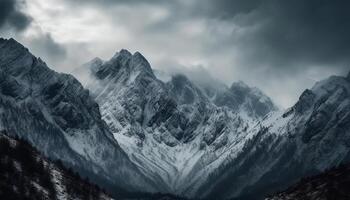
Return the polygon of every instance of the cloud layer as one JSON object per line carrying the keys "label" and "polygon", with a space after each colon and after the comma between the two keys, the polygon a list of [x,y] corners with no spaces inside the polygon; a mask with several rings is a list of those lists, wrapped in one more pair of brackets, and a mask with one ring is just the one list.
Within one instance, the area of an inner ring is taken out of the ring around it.
{"label": "cloud layer", "polygon": [[[19,30],[27,30],[20,37],[39,54],[43,56],[59,71],[68,71],[96,56],[108,58],[121,48],[142,52],[149,60],[154,68],[167,70],[171,67],[185,71],[199,66],[210,73],[214,78],[219,79],[228,85],[237,80],[242,80],[253,86],[259,87],[281,105],[288,108],[306,87],[311,87],[314,82],[333,74],[345,74],[350,67],[350,15],[347,9],[350,8],[350,2],[345,0],[297,0],[291,1],[269,0],[26,0],[26,7],[23,12],[18,10],[15,1],[4,0],[7,7],[1,6],[0,17],[0,27],[10,23]],[[12,22],[16,15],[10,13],[19,13],[33,21],[25,26]]]}
{"label": "cloud layer", "polygon": [[31,18],[27,15],[25,14],[21,11],[19,9],[21,2],[14,0],[1,0],[0,3],[0,28],[13,28],[17,31],[21,31],[28,27],[31,21]]}

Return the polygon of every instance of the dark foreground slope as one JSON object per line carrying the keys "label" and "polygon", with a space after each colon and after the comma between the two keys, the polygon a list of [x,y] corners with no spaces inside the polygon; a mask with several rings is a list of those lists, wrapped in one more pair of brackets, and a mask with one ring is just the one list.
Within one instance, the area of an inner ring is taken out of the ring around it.
{"label": "dark foreground slope", "polygon": [[[9,137],[5,132],[0,132],[0,199],[13,200],[17,200],[24,199],[28,200],[47,199],[68,199],[83,200],[87,199],[94,200],[102,200],[113,199],[102,188],[90,182],[88,178],[83,178],[73,171],[63,166],[61,160],[53,161],[46,158],[36,149],[23,139]],[[157,193],[153,194],[149,193],[138,193],[124,193],[116,196],[115,199],[126,200],[188,200],[174,195]]]}
{"label": "dark foreground slope", "polygon": [[350,199],[350,164],[342,165],[339,167],[328,170],[325,172],[318,175],[303,179],[293,186],[284,191],[271,196],[267,200],[322,200],[345,200]]}
{"label": "dark foreground slope", "polygon": [[240,200],[245,199],[253,200],[262,199],[268,194],[283,190],[303,177],[315,175],[335,166],[350,162],[350,75],[346,76],[333,76],[317,83],[310,89],[305,90],[297,102],[293,107],[282,113],[274,113],[260,122],[260,127],[259,134],[255,135],[244,147],[242,152],[225,166],[218,171],[218,175],[207,180],[207,184],[200,191],[205,194],[209,192],[209,195],[204,196],[213,199],[219,199],[234,198]]}
{"label": "dark foreground slope", "polygon": [[92,184],[87,180],[83,180],[80,176],[68,169],[64,168],[60,162],[52,162],[43,157],[39,152],[28,143],[23,140],[11,138],[3,133],[0,133],[0,199],[12,200],[26,199],[30,200],[43,199],[111,199],[108,195],[97,186]]}

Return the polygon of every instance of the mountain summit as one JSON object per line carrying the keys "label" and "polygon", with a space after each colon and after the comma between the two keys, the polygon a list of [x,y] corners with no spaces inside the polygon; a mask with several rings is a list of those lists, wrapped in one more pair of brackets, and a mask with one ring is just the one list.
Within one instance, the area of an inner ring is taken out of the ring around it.
{"label": "mountain summit", "polygon": [[0,39],[0,129],[10,134],[27,140],[48,157],[53,160],[61,159],[65,165],[73,168],[77,171],[88,176],[93,180],[107,187],[152,191],[152,183],[148,182],[119,146],[117,142],[102,119],[97,103],[91,98],[89,93],[73,76],[56,72],[48,68],[42,60],[34,56],[24,47],[13,39]]}
{"label": "mountain summit", "polygon": [[242,83],[234,83],[231,88],[222,88],[223,93],[218,93],[214,99],[202,91],[206,89],[195,84],[185,76],[180,74],[172,77],[170,81],[164,82],[157,79],[147,60],[139,53],[132,54],[126,50],[122,50],[114,55],[111,59],[102,63],[98,66],[84,66],[92,76],[93,83],[87,85],[100,106],[103,118],[107,123],[115,138],[130,158],[143,172],[145,176],[162,186],[160,191],[186,195],[195,194],[196,190],[208,177],[214,171],[229,157],[236,153],[250,136],[249,131],[264,116],[277,108],[270,99],[257,89],[248,87]]}
{"label": "mountain summit", "polygon": [[317,82],[313,88],[304,91],[295,105],[286,110],[278,110],[271,100],[258,89],[239,82],[233,83],[230,88],[219,83],[212,87],[205,84],[199,84],[180,74],[175,75],[166,82],[157,79],[148,61],[139,53],[132,54],[126,50],[122,50],[106,61],[96,58],[76,70],[79,75],[84,74],[83,80],[90,91],[86,89],[71,75],[56,72],[48,68],[42,60],[34,56],[24,47],[13,39],[8,40],[0,39],[0,130],[28,141],[51,160],[61,159],[64,164],[111,191],[118,198],[120,193],[135,192],[156,192],[171,193],[189,197],[215,199],[262,199],[267,195],[286,188],[302,177],[319,173],[328,168],[350,161],[350,85],[349,76],[333,76],[325,80]]}
{"label": "mountain summit", "polygon": [[304,92],[297,103],[292,108],[280,112],[272,101],[257,88],[252,88],[241,82],[234,82],[232,86],[208,93],[208,88],[196,84],[183,75],[175,75],[167,82],[160,81],[154,75],[150,67],[136,67],[140,66],[149,66],[148,62],[142,59],[130,62],[132,56],[128,54],[128,59],[117,62],[118,70],[111,75],[101,79],[99,73],[116,61],[114,57],[90,72],[98,81],[90,89],[101,107],[102,117],[107,123],[122,148],[149,179],[163,186],[160,191],[185,195],[190,197],[219,198],[259,199],[271,191],[282,189],[300,177],[320,171],[348,160],[349,147],[341,142],[347,140],[349,133],[345,127],[349,126],[348,94],[349,80],[343,77],[333,77],[318,83],[311,89]]}

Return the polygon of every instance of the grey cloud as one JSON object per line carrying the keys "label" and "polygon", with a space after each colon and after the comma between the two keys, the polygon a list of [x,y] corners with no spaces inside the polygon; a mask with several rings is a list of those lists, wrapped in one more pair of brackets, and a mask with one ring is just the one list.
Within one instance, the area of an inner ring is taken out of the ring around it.
{"label": "grey cloud", "polygon": [[43,33],[36,37],[31,39],[28,41],[30,49],[32,50],[34,54],[41,57],[50,64],[54,65],[59,65],[63,62],[67,55],[67,54],[66,50],[64,46],[56,42],[49,33]]}
{"label": "grey cloud", "polygon": [[196,14],[200,14],[205,15],[210,17],[214,17],[224,19],[230,19],[240,14],[245,14],[253,11],[260,7],[264,1],[262,0],[215,0],[217,1],[209,0],[205,0],[201,1],[197,1],[196,8],[198,9],[194,9],[194,13]]}
{"label": "grey cloud", "polygon": [[31,23],[32,19],[27,15],[19,10],[18,9],[19,4],[24,2],[20,2],[17,0],[1,0],[0,3],[0,28],[7,26],[11,28],[13,28],[17,31],[21,31],[25,29]]}
{"label": "grey cloud", "polygon": [[[350,27],[350,13],[347,8],[350,8],[350,1],[342,0],[300,0],[288,1],[270,0],[260,1],[262,0],[237,1],[219,0],[206,5],[212,8],[211,14],[218,19],[229,20],[234,24],[238,24],[244,29],[245,28],[244,34],[237,36],[233,34],[232,37],[227,39],[223,44],[238,45],[242,52],[242,59],[246,59],[246,64],[250,64],[255,66],[261,64],[268,65],[275,68],[287,68],[292,70],[299,67],[312,66],[343,68],[349,67],[350,55]],[[222,13],[226,13],[226,18],[222,19]]]}
{"label": "grey cloud", "polygon": [[[116,30],[115,36],[111,30],[110,35],[89,35],[88,39],[83,41],[86,45],[82,49],[87,50],[89,54],[76,55],[82,50],[77,50],[65,43],[66,53],[63,49],[62,45],[58,44],[58,48],[47,48],[54,50],[49,54],[62,59],[55,59],[58,65],[68,69],[67,65],[75,66],[79,58],[81,63],[95,56],[108,58],[118,49],[125,48],[135,51],[142,51],[153,65],[159,69],[174,67],[168,62],[161,62],[174,60],[182,65],[202,65],[215,77],[223,81],[228,85],[237,80],[242,80],[253,86],[257,86],[273,97],[279,98],[279,102],[285,106],[292,105],[304,88],[312,86],[315,81],[331,75],[344,73],[349,69],[350,53],[350,14],[347,10],[350,6],[350,2],[345,0],[295,0],[291,1],[271,0],[63,0],[61,4],[67,4],[64,16],[76,17],[73,13],[83,13],[87,10],[95,10],[91,14],[96,16],[96,20],[106,19],[96,22]],[[91,23],[77,25],[84,26],[84,30],[96,30],[93,19]],[[152,19],[154,12],[160,12],[158,19]],[[62,61],[74,59],[74,63],[70,61]],[[114,39],[119,37],[127,39]],[[106,42],[106,38],[112,40]]]}
{"label": "grey cloud", "polygon": [[240,63],[245,66],[255,68],[262,65],[279,70],[286,70],[291,71],[304,68],[306,66],[332,67],[342,70],[348,67],[350,59],[350,36],[350,12],[347,11],[350,6],[350,1],[344,0],[298,0],[290,1],[268,0],[191,0],[193,4],[183,4],[177,0],[170,1],[164,0],[148,0],[144,1],[138,0],[105,0],[101,1],[89,0],[91,2],[102,5],[112,5],[126,4],[132,6],[136,4],[146,4],[166,7],[170,12],[171,15],[165,19],[144,29],[152,34],[165,34],[178,29],[178,23],[183,21],[201,18],[208,21],[215,19],[212,23],[207,23],[208,29],[212,26],[221,21],[226,21],[228,26],[239,26],[243,30],[239,33],[233,32],[231,37],[223,38],[217,38],[213,35],[215,43],[209,43],[207,39],[203,43],[203,52],[212,53],[211,50],[220,51],[229,51],[234,46],[240,49],[239,56]]}
{"label": "grey cloud", "polygon": [[176,5],[178,0],[67,0],[71,3],[77,3],[82,4],[80,3],[87,4],[92,4],[100,6],[123,5],[133,5],[138,4],[157,5]]}

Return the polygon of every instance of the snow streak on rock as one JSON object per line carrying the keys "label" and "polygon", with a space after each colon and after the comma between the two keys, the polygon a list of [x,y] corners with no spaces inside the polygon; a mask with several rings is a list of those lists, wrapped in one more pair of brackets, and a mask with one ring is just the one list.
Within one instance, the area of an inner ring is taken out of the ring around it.
{"label": "snow streak on rock", "polygon": [[108,61],[96,62],[96,58],[83,66],[78,71],[87,71],[92,80],[87,84],[100,107],[103,118],[110,128],[119,144],[132,160],[149,179],[158,183],[160,191],[192,196],[196,194],[198,189],[216,169],[229,159],[235,158],[242,149],[246,141],[250,139],[255,133],[257,122],[267,114],[277,109],[270,99],[256,88],[251,88],[241,82],[233,84],[230,88],[225,86],[219,90],[216,90],[216,94],[209,93],[207,88],[196,85],[185,76],[180,74],[174,76],[167,82],[163,82],[157,79],[146,59],[139,53],[132,54],[126,50],[122,50]]}

